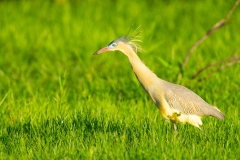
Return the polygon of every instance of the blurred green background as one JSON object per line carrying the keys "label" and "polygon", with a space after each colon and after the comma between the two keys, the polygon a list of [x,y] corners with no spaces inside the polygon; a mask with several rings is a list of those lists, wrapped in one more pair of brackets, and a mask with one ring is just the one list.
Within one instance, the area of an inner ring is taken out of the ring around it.
{"label": "blurred green background", "polygon": [[239,5],[234,12],[227,25],[212,35],[198,47],[191,57],[178,83],[190,88],[208,102],[217,106],[227,116],[223,122],[212,118],[204,118],[204,133],[188,125],[179,125],[179,130],[177,134],[173,132],[172,125],[164,120],[133,74],[127,58],[121,52],[111,52],[96,56],[91,55],[97,50],[103,47],[116,38],[125,35],[132,25],[131,35],[139,25],[141,43],[144,52],[138,54],[147,66],[162,79],[176,83],[176,77],[181,70],[180,65],[191,46],[211,28],[216,22],[225,17],[235,2],[234,0],[226,1],[209,1],[205,0],[191,1],[186,0],[170,1],[145,0],[141,1],[133,0],[79,1],[75,0],[35,1],[22,1],[0,0],[0,129],[0,159],[145,159],[210,159],[214,158],[225,159],[239,159],[239,145],[240,117],[238,113],[239,109],[240,83],[239,79],[240,65],[235,65],[213,75],[204,81],[191,80],[191,76],[208,64],[220,61],[230,56],[235,52],[239,56],[240,35],[239,37],[240,15]]}

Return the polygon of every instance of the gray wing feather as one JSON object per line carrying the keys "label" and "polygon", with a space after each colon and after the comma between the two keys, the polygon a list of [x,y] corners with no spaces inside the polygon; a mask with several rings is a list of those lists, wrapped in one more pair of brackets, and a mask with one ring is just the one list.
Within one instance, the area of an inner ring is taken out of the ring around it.
{"label": "gray wing feather", "polygon": [[165,81],[163,81],[164,91],[164,97],[170,106],[176,109],[185,114],[192,114],[200,116],[206,116],[208,115],[213,116],[220,119],[224,119],[224,116],[217,108],[210,105],[206,102],[199,96],[195,93],[189,89],[183,86],[175,84]]}

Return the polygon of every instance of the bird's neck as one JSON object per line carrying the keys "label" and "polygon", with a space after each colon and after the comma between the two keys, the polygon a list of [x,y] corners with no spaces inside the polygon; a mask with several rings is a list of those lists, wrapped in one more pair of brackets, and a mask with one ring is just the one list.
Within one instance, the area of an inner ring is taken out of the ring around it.
{"label": "bird's neck", "polygon": [[155,83],[159,81],[158,80],[159,78],[144,64],[135,52],[131,49],[130,49],[126,55],[128,56],[130,63],[137,78],[146,91],[149,92]]}

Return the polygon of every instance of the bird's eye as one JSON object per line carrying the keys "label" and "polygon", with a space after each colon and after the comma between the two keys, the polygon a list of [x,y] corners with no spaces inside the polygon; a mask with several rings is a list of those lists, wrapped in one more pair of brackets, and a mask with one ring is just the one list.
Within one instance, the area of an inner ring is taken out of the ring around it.
{"label": "bird's eye", "polygon": [[116,47],[117,45],[117,43],[111,43],[108,47],[112,49]]}

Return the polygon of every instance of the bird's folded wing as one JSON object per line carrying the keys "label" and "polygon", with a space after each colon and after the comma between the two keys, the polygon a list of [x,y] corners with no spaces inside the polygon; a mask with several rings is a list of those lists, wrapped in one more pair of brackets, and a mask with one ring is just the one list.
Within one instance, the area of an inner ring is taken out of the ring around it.
{"label": "bird's folded wing", "polygon": [[215,107],[211,106],[195,93],[187,88],[186,87],[164,81],[164,97],[169,105],[169,106],[174,108],[175,109],[180,111],[181,113],[189,115],[190,114],[194,115],[203,116],[209,115],[222,119],[224,118],[223,114]]}
{"label": "bird's folded wing", "polygon": [[175,109],[184,114],[190,115],[188,114],[201,116],[208,115],[203,112],[204,109],[204,104],[200,104],[194,101],[195,100],[188,101],[183,98],[180,96],[179,96],[170,90],[171,91],[165,92],[165,93],[164,97],[167,102],[169,105],[171,107]]}

